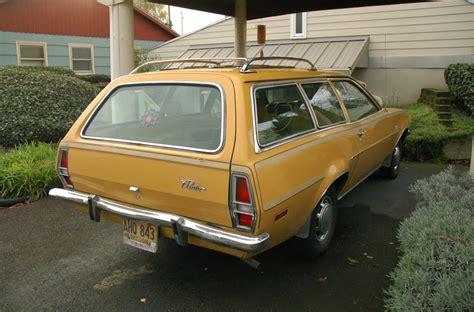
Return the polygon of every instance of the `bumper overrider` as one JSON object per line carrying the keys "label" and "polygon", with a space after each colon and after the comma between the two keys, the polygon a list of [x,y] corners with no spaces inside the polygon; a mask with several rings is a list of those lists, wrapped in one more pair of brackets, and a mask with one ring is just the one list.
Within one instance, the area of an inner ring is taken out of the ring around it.
{"label": "bumper overrider", "polygon": [[123,217],[137,220],[172,228],[176,242],[180,245],[187,245],[187,234],[191,235],[215,244],[247,252],[258,252],[264,248],[270,236],[268,233],[263,233],[257,236],[250,236],[238,234],[207,224],[184,217],[168,213],[151,210],[120,203],[95,195],[72,190],[58,188],[54,188],[49,191],[49,196],[65,199],[69,201],[87,206],[89,211],[89,215],[92,220],[98,222],[100,221],[100,212],[103,210]]}

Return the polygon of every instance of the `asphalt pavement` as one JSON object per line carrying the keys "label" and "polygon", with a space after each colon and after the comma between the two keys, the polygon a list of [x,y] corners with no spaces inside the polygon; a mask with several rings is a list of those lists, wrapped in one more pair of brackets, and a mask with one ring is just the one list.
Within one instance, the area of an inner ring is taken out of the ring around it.
{"label": "asphalt pavement", "polygon": [[382,311],[384,291],[389,285],[388,275],[397,263],[397,248],[396,233],[400,220],[409,215],[415,205],[414,197],[408,191],[409,185],[442,169],[439,165],[416,163],[402,163],[401,175],[395,180],[385,180],[374,175],[355,189],[339,203],[340,217],[334,240],[328,252],[316,259],[311,260],[302,256],[295,238],[255,258],[263,264],[258,271],[236,258],[196,247],[181,247],[168,240],[160,240],[158,254],[152,254],[123,244],[121,240],[121,226],[108,222],[94,223],[65,201],[48,198],[29,204],[0,210],[0,311],[36,310],[83,311],[129,311],[142,310],[165,311]]}

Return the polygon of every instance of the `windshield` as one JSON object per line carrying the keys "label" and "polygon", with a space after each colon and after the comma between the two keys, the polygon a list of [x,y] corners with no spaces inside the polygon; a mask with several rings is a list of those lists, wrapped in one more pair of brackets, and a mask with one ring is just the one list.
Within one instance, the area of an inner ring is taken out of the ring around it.
{"label": "windshield", "polygon": [[188,149],[210,152],[220,149],[223,138],[222,132],[223,126],[223,105],[222,94],[218,88],[212,85],[196,84],[155,84],[123,86],[115,89],[99,107],[83,130],[83,137],[101,139]]}

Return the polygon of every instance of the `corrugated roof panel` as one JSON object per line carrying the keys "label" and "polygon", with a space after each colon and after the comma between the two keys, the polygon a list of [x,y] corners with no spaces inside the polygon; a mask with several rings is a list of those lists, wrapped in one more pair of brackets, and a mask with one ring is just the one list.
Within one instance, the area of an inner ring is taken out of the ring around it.
{"label": "corrugated roof panel", "polygon": [[225,48],[222,48],[215,57],[218,58],[227,58],[232,56],[234,51],[234,49],[229,47]]}
{"label": "corrugated roof panel", "polygon": [[251,57],[250,58],[254,57],[258,57],[259,55],[259,51],[260,51],[262,47],[260,46],[249,46],[247,50],[247,57]]}
{"label": "corrugated roof panel", "polygon": [[[289,56],[290,53],[294,46],[294,44],[281,44],[273,51],[271,55],[265,55],[268,56],[278,56],[285,57]],[[282,61],[283,60],[271,60],[265,62],[265,65],[273,66],[277,66],[281,65]]]}
{"label": "corrugated roof panel", "polygon": [[328,47],[327,48],[320,57],[317,62],[316,65],[317,68],[332,68],[338,56],[340,55],[347,43],[348,42],[344,41],[342,42],[330,42]]}
{"label": "corrugated roof panel", "polygon": [[[265,57],[274,56],[304,58],[310,60],[318,68],[328,69],[333,68],[341,69],[348,68],[354,69],[361,56],[368,57],[364,52],[367,48],[368,44],[368,37],[339,37],[335,38],[291,41],[273,42],[266,44],[263,49]],[[210,45],[208,46],[197,46],[191,47],[178,58],[231,58],[234,54],[234,47],[220,47],[216,45]],[[254,62],[253,65],[286,66],[306,67],[305,63],[285,60],[271,60],[267,61]],[[262,46],[256,44],[248,45],[247,54],[248,58],[258,57]],[[191,64],[183,64],[188,67]]]}
{"label": "corrugated roof panel", "polygon": [[329,42],[319,42],[317,43],[312,43],[311,46],[307,52],[306,51],[305,58],[306,58],[312,62],[316,67],[318,62],[318,61],[321,56],[327,48],[329,46]]}
{"label": "corrugated roof panel", "polygon": [[216,55],[220,52],[221,48],[212,48],[214,49],[210,49],[205,52],[202,56],[202,58],[216,58]]}
{"label": "corrugated roof panel", "polygon": [[364,48],[365,41],[361,40],[359,41],[349,41],[347,45],[340,55],[336,60],[335,64],[332,66],[335,68],[344,68],[349,67],[353,68],[361,52]]}
{"label": "corrugated roof panel", "polygon": [[[296,43],[288,56],[300,58],[306,58],[305,54],[308,52],[312,44],[310,43],[304,43],[302,44]],[[282,64],[284,66],[297,66],[301,65],[301,63],[296,61],[283,61]]]}

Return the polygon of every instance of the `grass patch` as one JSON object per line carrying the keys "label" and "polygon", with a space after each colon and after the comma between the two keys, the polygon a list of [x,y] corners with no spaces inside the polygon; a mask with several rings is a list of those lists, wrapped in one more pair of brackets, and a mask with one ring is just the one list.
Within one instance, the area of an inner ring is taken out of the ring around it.
{"label": "grass patch", "polygon": [[474,133],[474,118],[462,114],[458,112],[453,112],[453,130],[447,130],[443,125],[439,123],[436,112],[430,107],[423,104],[418,103],[398,108],[400,108],[407,111],[410,115],[411,119],[411,123],[410,127],[411,133],[408,138],[404,148],[404,157],[411,160],[427,160],[431,159],[438,160],[444,160],[443,151],[443,147],[446,142],[459,141],[464,141],[470,138]]}
{"label": "grass patch", "polygon": [[36,200],[46,195],[47,188],[59,182],[55,169],[55,163],[56,149],[53,149],[50,144],[44,143],[30,143],[21,145],[14,149],[4,154],[0,154],[0,199],[4,199],[28,196],[30,201]]}

